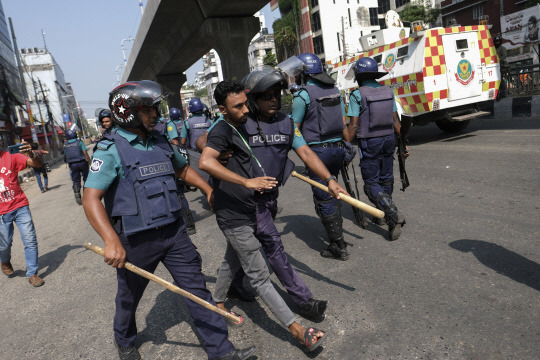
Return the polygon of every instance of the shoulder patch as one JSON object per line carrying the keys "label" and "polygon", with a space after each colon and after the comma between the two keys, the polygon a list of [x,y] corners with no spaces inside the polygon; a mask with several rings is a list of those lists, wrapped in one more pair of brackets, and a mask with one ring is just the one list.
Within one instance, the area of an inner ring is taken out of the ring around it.
{"label": "shoulder patch", "polygon": [[301,133],[299,129],[295,126],[295,130],[294,132],[296,137],[301,137]]}
{"label": "shoulder patch", "polygon": [[173,130],[173,127],[172,126],[168,126],[167,129],[169,132]]}
{"label": "shoulder patch", "polygon": [[95,173],[99,172],[103,163],[102,159],[94,158],[93,157],[92,162],[90,169],[91,172]]}

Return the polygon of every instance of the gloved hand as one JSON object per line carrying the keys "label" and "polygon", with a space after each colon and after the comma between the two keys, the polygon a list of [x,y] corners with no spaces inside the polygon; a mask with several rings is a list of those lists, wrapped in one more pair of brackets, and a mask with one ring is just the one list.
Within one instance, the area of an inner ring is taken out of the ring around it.
{"label": "gloved hand", "polygon": [[345,152],[345,156],[344,160],[346,164],[350,163],[354,158],[356,155],[356,149],[350,142],[344,141],[343,140]]}

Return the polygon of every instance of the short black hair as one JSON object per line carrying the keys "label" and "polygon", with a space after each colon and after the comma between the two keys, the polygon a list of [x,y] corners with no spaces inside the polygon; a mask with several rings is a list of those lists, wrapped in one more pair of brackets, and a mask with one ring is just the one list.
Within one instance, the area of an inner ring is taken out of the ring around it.
{"label": "short black hair", "polygon": [[214,91],[214,97],[217,104],[223,106],[225,105],[225,101],[227,97],[230,93],[238,94],[239,93],[244,92],[245,88],[239,81],[233,80],[226,80],[219,82]]}
{"label": "short black hair", "polygon": [[33,142],[31,145],[32,150],[38,150],[39,146],[38,143]]}

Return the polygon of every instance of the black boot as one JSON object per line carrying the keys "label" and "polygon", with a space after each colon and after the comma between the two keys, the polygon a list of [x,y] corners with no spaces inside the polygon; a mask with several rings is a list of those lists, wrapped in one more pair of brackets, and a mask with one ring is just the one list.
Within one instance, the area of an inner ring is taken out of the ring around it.
{"label": "black boot", "polygon": [[82,205],[81,192],[80,194],[81,188],[81,184],[79,183],[73,183],[73,189],[75,197],[77,204]]}
{"label": "black boot", "polygon": [[344,240],[343,235],[342,225],[343,219],[342,219],[340,206],[338,205],[335,212],[331,215],[327,216],[321,216],[321,220],[324,227],[327,233],[330,243],[327,249],[320,252],[321,256],[329,258],[333,258],[338,259],[344,261],[348,260],[348,254]]}
{"label": "black boot", "polygon": [[142,359],[140,354],[135,346],[127,347],[122,346],[118,344],[115,339],[115,341],[114,342],[119,354],[119,359],[122,360],[140,360]]}
{"label": "black boot", "polygon": [[255,346],[253,346],[243,349],[236,349],[227,354],[217,357],[209,359],[211,360],[244,360],[248,358],[255,352],[256,348]]}
{"label": "black boot", "polygon": [[398,211],[390,195],[384,192],[379,192],[377,199],[378,203],[382,206],[385,213],[385,220],[389,227],[389,240],[392,241],[397,240],[401,234],[401,230],[402,226],[406,223],[404,216]]}
{"label": "black boot", "polygon": [[327,301],[323,300],[318,300],[311,297],[308,301],[300,305],[299,306],[299,313],[303,316],[308,319],[324,319],[324,313],[327,307]]}

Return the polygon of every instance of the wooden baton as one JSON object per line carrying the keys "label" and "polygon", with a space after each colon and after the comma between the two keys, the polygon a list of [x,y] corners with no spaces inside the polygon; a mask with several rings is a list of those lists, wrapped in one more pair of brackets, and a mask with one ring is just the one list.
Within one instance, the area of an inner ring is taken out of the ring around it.
{"label": "wooden baton", "polygon": [[[346,194],[340,193],[340,199],[361,210],[362,211],[367,213],[377,218],[382,219],[384,216],[384,212],[372,206],[358,200]],[[311,179],[299,174],[294,170],[291,175],[300,179],[328,193],[331,193],[328,188],[328,187],[321,184]]]}
{"label": "wooden baton", "polygon": [[[124,262],[124,267],[129,270],[147,279],[155,282],[170,290],[187,298],[203,306],[208,309],[234,321],[236,323],[240,323],[242,319],[229,313],[190,293],[159,277],[136,266],[128,262]],[[84,245],[85,248],[90,250],[99,255],[104,256],[104,253],[102,248],[87,242]]]}

